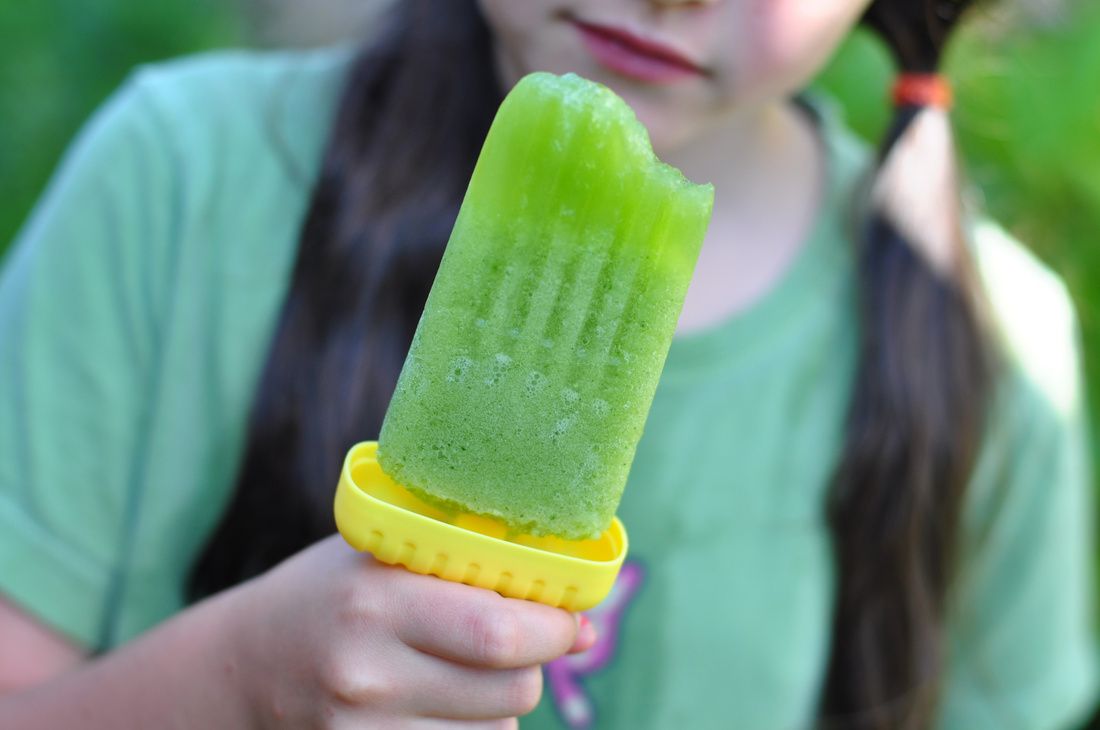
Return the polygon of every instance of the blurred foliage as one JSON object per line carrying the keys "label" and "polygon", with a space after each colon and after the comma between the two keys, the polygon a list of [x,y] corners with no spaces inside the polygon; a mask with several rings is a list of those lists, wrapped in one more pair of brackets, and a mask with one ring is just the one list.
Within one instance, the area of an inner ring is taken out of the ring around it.
{"label": "blurred foliage", "polygon": [[13,237],[48,179],[66,145],[90,113],[139,64],[208,48],[240,44],[244,29],[234,3],[215,0],[158,0],[149,3],[130,0],[47,0],[43,2],[0,2],[0,23],[4,41],[0,46],[0,174],[0,254]]}
{"label": "blurred foliage", "polygon": [[[980,188],[985,208],[1064,278],[1074,298],[1082,325],[1093,434],[1093,456],[1100,459],[1100,81],[1100,3],[1089,1],[1071,5],[1057,22],[1031,27],[1003,27],[992,19],[977,18],[953,43],[946,67],[956,86],[955,122],[968,179]],[[856,33],[819,80],[821,85],[841,100],[849,122],[867,139],[878,140],[889,119],[888,94],[894,71],[882,45],[868,33]]]}

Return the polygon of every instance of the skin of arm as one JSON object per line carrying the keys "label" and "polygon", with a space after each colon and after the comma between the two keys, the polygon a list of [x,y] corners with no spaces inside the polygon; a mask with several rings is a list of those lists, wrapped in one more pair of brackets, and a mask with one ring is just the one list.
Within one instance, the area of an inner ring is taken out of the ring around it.
{"label": "skin of arm", "polygon": [[174,719],[173,727],[255,727],[244,689],[239,681],[234,603],[239,600],[239,592],[233,589],[184,612],[130,644],[96,661],[86,662],[83,651],[5,601],[0,604],[0,708],[0,726],[33,730],[64,727],[94,729],[164,726],[166,715]]}
{"label": "skin of arm", "polygon": [[14,604],[0,595],[0,656],[0,697],[38,685],[76,667],[84,661],[85,653],[81,648],[21,610]]}
{"label": "skin of arm", "polygon": [[403,727],[452,721],[461,726],[515,727],[515,718],[533,710],[542,694],[542,665],[563,655],[587,650],[597,640],[593,629],[565,611],[385,565],[354,551],[337,535],[302,551],[263,575],[192,606],[128,644],[100,658],[80,664],[80,651],[9,606],[0,625],[0,664],[9,694],[0,695],[0,728],[43,730],[64,727],[100,730],[135,727],[204,728],[294,728]]}

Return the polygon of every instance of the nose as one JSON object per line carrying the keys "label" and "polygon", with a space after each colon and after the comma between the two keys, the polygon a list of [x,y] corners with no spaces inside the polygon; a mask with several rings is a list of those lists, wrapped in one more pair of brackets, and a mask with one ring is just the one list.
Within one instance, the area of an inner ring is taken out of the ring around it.
{"label": "nose", "polygon": [[720,0],[648,0],[651,5],[662,7],[675,7],[704,6],[713,5]]}

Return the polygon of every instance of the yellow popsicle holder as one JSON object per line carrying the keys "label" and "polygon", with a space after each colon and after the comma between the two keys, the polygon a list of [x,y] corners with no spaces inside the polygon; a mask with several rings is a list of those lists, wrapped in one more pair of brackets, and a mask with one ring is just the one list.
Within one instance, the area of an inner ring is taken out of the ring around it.
{"label": "yellow popsicle holder", "polygon": [[496,591],[504,596],[531,600],[572,611],[586,610],[600,603],[610,591],[629,548],[626,532],[618,517],[598,539],[573,541],[550,537],[510,534],[506,526],[497,520],[469,514],[451,515],[425,502],[384,474],[376,458],[377,442],[364,442],[352,447],[345,460],[335,498],[335,516],[338,529],[346,541],[357,550],[370,552],[380,562],[402,565],[409,570]]}

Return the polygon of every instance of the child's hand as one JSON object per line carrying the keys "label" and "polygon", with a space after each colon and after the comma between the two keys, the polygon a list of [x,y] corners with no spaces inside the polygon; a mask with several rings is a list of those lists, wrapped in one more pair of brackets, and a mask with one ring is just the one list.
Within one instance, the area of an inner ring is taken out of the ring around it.
{"label": "child's hand", "polygon": [[504,598],[490,591],[412,573],[354,552],[337,535],[313,546],[240,589],[237,603],[239,668],[260,727],[323,728],[382,727],[438,728],[515,727],[515,718],[533,710],[542,692],[541,665],[566,653],[586,650],[596,639],[591,627],[578,633],[576,618],[566,611],[531,602]]}

